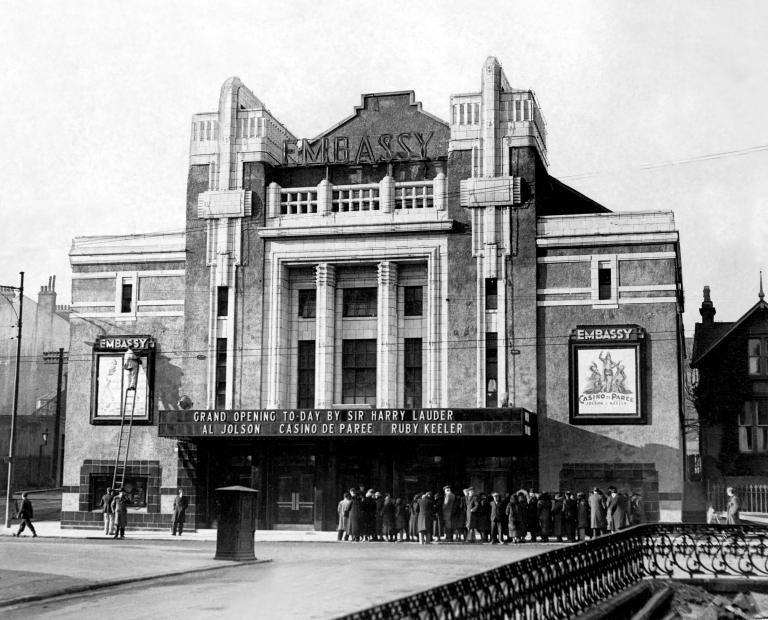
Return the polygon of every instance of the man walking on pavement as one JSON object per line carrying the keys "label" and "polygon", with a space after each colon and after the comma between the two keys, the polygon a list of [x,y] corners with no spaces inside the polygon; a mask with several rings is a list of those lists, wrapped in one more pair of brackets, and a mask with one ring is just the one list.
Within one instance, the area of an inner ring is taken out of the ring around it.
{"label": "man walking on pavement", "polygon": [[178,529],[178,536],[182,535],[183,526],[185,522],[185,513],[188,506],[188,498],[183,494],[183,490],[179,487],[178,491],[178,495],[174,500],[174,515],[172,529],[172,535],[175,536]]}
{"label": "man walking on pavement", "polygon": [[33,509],[31,501],[28,498],[28,493],[25,491],[22,495],[22,502],[18,513],[17,518],[21,519],[21,523],[17,532],[12,535],[18,538],[27,526],[32,533],[33,537],[37,537],[36,531],[31,521],[33,517]]}

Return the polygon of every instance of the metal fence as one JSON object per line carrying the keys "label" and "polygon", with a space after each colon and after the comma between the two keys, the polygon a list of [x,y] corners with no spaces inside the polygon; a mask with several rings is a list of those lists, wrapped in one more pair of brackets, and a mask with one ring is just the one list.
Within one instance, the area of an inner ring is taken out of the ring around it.
{"label": "metal fence", "polygon": [[716,512],[722,512],[726,511],[728,498],[726,494],[726,488],[730,486],[733,487],[741,502],[741,512],[747,512],[768,513],[768,484],[748,484],[736,485],[716,484],[708,483],[707,488],[708,503],[713,507]]}
{"label": "metal fence", "polygon": [[487,619],[538,620],[571,618],[585,612],[598,603],[647,578],[768,578],[768,528],[748,526],[662,524],[647,524],[637,526],[603,537],[548,552],[345,616],[343,620],[436,619],[482,618]]}

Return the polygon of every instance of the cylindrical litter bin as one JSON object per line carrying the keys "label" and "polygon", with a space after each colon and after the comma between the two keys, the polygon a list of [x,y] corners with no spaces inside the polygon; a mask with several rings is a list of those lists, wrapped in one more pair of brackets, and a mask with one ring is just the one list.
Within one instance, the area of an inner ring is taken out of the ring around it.
{"label": "cylindrical litter bin", "polygon": [[256,523],[258,491],[244,486],[230,486],[216,489],[216,495],[220,510],[217,532],[217,543],[215,559],[226,560],[254,560],[254,535]]}

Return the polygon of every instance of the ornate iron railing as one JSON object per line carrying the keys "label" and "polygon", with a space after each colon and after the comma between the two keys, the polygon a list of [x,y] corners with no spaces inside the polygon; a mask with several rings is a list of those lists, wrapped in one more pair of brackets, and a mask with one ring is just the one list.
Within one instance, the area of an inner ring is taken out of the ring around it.
{"label": "ornate iron railing", "polygon": [[561,619],[574,617],[646,578],[702,578],[720,577],[743,578],[768,576],[768,528],[748,526],[663,524],[647,524],[630,528],[614,534],[548,552],[345,616],[344,620],[435,619],[471,618],[525,620]]}

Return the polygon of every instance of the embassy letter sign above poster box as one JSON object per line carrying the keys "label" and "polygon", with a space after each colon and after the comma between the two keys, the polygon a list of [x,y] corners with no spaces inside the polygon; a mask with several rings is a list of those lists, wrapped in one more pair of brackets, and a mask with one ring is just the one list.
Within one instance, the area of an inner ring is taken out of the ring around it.
{"label": "embassy letter sign above poster box", "polygon": [[[152,414],[155,339],[148,335],[99,335],[93,345],[91,381],[91,423],[97,425],[119,425],[125,413],[126,419],[133,417],[133,424],[151,424]],[[123,368],[123,356],[130,347],[140,360],[136,388],[132,394],[126,390],[129,384],[129,372]]]}
{"label": "embassy letter sign above poster box", "polygon": [[646,424],[644,391],[645,379],[645,333],[641,327],[634,325],[601,325],[597,326],[579,326],[571,332],[570,344],[570,423],[575,424]]}
{"label": "embassy letter sign above poster box", "polygon": [[164,410],[159,412],[159,437],[200,437],[223,438],[290,437],[324,436],[333,437],[390,436],[430,436],[451,437],[488,435],[493,436],[532,436],[534,420],[530,411],[518,408],[495,409],[338,409],[185,410]]}

